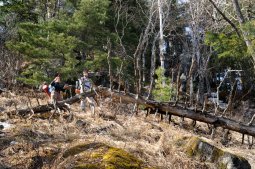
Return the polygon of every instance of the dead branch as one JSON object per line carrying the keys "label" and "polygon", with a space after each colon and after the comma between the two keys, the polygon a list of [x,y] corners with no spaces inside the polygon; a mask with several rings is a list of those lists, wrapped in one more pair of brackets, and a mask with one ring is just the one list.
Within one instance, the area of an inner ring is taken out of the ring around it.
{"label": "dead branch", "polygon": [[197,112],[191,109],[185,108],[181,105],[171,106],[175,103],[172,103],[172,105],[168,103],[163,103],[157,102],[150,100],[146,100],[145,98],[141,97],[136,98],[136,95],[129,93],[118,92],[110,91],[105,88],[101,88],[99,92],[100,92],[103,97],[110,97],[111,95],[113,101],[121,99],[123,103],[136,103],[139,105],[143,105],[150,108],[157,109],[159,113],[161,113],[165,115],[167,111],[170,115],[173,115],[188,118],[194,120],[210,124],[216,127],[220,127],[241,133],[246,134],[253,136],[255,136],[255,126],[249,126],[246,124],[242,123],[223,117],[216,116],[208,112],[200,113],[198,113],[202,111],[197,110]]}
{"label": "dead branch", "polygon": [[[34,114],[39,113],[43,113],[49,111],[56,109],[55,108],[54,104],[47,104],[45,105],[41,105],[24,109],[18,109],[10,111],[5,111],[1,113],[5,114],[9,114],[14,115],[16,114],[19,115],[24,116],[30,113],[31,113],[31,110]],[[57,108],[61,109],[65,109],[66,107],[68,110],[67,104],[72,104],[79,101],[81,97],[92,97],[96,95],[95,92],[91,91],[92,92],[86,92],[79,95],[77,95],[69,99],[62,101],[57,102],[56,104]]]}

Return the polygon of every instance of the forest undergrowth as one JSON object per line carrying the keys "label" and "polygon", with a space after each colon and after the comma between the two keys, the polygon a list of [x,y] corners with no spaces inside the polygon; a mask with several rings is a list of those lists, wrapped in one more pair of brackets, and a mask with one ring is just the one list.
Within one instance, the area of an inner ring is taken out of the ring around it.
{"label": "forest undergrowth", "polygon": [[[185,154],[183,142],[189,137],[193,135],[199,136],[216,146],[244,157],[248,160],[251,166],[255,166],[255,148],[248,149],[247,141],[243,144],[241,144],[242,135],[234,132],[230,134],[231,139],[225,146],[221,142],[223,132],[218,129],[214,140],[211,140],[206,123],[198,123],[195,128],[191,126],[192,120],[185,119],[184,125],[180,126],[181,119],[178,116],[173,118],[171,124],[166,120],[161,121],[159,116],[152,115],[145,117],[146,112],[141,110],[136,114],[132,112],[134,106],[130,104],[111,103],[110,99],[100,100],[101,109],[96,108],[96,113],[92,115],[89,110],[82,112],[79,109],[79,103],[72,104],[70,112],[55,113],[50,119],[51,113],[49,112],[21,117],[17,115],[9,116],[6,114],[0,114],[0,118],[1,122],[10,124],[10,128],[5,128],[1,130],[0,139],[0,168],[69,168],[75,158],[74,157],[63,160],[63,153],[69,148],[76,145],[87,142],[97,142],[122,149],[132,154],[145,163],[147,167],[156,168],[180,168],[184,169],[199,168],[212,168],[211,164],[194,160]],[[15,95],[2,95],[0,102],[0,106],[2,110],[11,110],[17,108],[25,108],[29,106],[35,106],[39,104],[46,104],[47,100],[40,94],[27,96]]]}

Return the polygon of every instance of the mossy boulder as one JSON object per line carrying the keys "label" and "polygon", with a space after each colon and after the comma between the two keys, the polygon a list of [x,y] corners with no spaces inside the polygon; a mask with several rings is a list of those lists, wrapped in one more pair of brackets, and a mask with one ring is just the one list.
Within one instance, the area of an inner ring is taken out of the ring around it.
{"label": "mossy boulder", "polygon": [[191,137],[188,142],[186,148],[186,153],[188,156],[195,157],[201,161],[215,163],[216,167],[220,169],[251,169],[250,165],[246,159],[237,155],[224,151],[208,143],[204,140],[200,138],[196,137]]}
{"label": "mossy boulder", "polygon": [[225,152],[223,156],[219,157],[218,164],[219,168],[222,169],[251,169],[251,167],[247,160],[245,158],[226,152]]}
{"label": "mossy boulder", "polygon": [[85,144],[80,144],[73,147],[65,151],[63,155],[64,158],[68,158],[73,159],[71,158],[75,157],[75,161],[72,161],[72,167],[70,168],[77,169],[130,169],[145,169],[146,167],[144,163],[139,159],[125,151],[121,149],[109,146],[105,144],[101,143],[83,143]]}

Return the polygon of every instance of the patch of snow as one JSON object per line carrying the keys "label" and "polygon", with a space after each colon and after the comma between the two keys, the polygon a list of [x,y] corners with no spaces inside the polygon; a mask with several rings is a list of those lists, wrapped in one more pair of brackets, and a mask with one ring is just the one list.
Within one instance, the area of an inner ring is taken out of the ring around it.
{"label": "patch of snow", "polygon": [[3,130],[8,129],[11,127],[11,124],[10,124],[6,122],[0,122],[0,126],[1,125],[4,127]]}

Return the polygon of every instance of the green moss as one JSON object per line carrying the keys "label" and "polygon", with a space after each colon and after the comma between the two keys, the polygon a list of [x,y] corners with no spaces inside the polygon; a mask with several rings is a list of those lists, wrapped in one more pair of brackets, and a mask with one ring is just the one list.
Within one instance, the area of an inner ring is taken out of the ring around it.
{"label": "green moss", "polygon": [[91,153],[91,156],[89,157],[94,158],[103,158],[103,155],[101,151],[101,153],[99,152],[95,152]]}
{"label": "green moss", "polygon": [[136,158],[133,156],[129,154],[123,150],[116,148],[110,148],[103,157],[103,160],[105,164],[106,168],[107,169],[120,169],[118,168],[125,169],[140,169],[141,167],[141,161]]}
{"label": "green moss", "polygon": [[188,156],[192,156],[196,154],[197,152],[197,147],[199,143],[200,139],[197,137],[192,137],[189,141],[186,148],[186,153]]}
{"label": "green moss", "polygon": [[225,152],[222,150],[215,147],[213,151],[212,158],[212,162],[217,161],[220,157],[224,155]]}
{"label": "green moss", "polygon": [[134,156],[123,150],[118,148],[111,147],[101,143],[87,143],[85,144],[81,144],[73,147],[65,151],[63,157],[66,158],[74,155],[79,154],[79,156],[77,156],[76,161],[73,161],[74,166],[73,169],[127,169],[144,169],[145,166],[142,161],[141,161]]}
{"label": "green moss", "polygon": [[80,164],[82,165],[78,165],[73,168],[74,169],[100,169],[101,167],[97,165],[99,164]]}
{"label": "green moss", "polygon": [[217,167],[219,168],[217,169],[227,169],[227,165],[223,163],[219,163]]}
{"label": "green moss", "polygon": [[[218,160],[219,158],[224,155],[225,152],[222,150],[218,148],[211,145],[205,141],[204,141],[200,138],[196,137],[192,137],[189,141],[186,148],[186,152],[188,156],[193,156],[195,155],[201,158],[206,158],[211,162],[219,161]],[[209,154],[204,154],[205,152],[203,151],[209,151],[205,149],[211,149],[212,152],[211,153],[207,152]],[[200,144],[200,142],[203,147],[202,149],[198,149],[198,145]]]}
{"label": "green moss", "polygon": [[78,145],[76,146],[71,148],[64,152],[63,157],[66,158],[70,156],[72,156],[80,153],[86,150],[91,149],[96,149],[103,146],[107,146],[105,144],[99,143],[87,143],[85,144]]}

